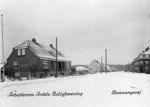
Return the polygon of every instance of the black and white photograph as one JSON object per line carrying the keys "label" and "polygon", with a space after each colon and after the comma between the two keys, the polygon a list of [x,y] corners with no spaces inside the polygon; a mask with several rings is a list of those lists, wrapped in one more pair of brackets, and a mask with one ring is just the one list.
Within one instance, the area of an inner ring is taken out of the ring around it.
{"label": "black and white photograph", "polygon": [[0,0],[0,107],[150,107],[150,26],[150,0]]}

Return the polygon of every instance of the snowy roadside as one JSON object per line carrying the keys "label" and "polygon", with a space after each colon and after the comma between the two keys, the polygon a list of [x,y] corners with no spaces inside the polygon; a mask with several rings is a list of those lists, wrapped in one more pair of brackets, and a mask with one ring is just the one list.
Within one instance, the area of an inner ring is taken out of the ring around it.
{"label": "snowy roadside", "polygon": [[12,81],[8,80],[4,82],[0,83],[0,87],[3,88],[1,87],[6,87],[18,85],[24,85],[35,84],[44,82],[55,81],[60,81],[68,79],[81,78],[82,77],[89,76],[92,74],[87,74],[87,75],[73,76],[60,77],[56,78],[54,77],[44,78],[38,79],[26,80],[18,81],[20,80]]}
{"label": "snowy roadside", "polygon": [[11,86],[22,85],[37,84],[42,83],[56,81],[61,81],[70,79],[81,78],[86,77],[90,77],[100,74],[101,77],[103,77],[103,79],[107,77],[111,76],[110,79],[113,78],[114,78],[113,75],[114,76],[115,76],[116,79],[117,77],[121,77],[123,74],[123,78],[125,78],[128,82],[128,79],[126,78],[134,79],[135,76],[140,78],[141,77],[145,77],[142,79],[146,79],[150,84],[150,80],[148,80],[150,77],[150,75],[145,74],[133,73],[129,72],[119,71],[120,72],[116,72],[106,73],[108,74],[104,73],[101,73],[91,74],[76,76],[72,76],[60,77],[56,78],[52,77],[48,78],[36,79],[30,80],[14,81],[8,81],[10,80],[0,83],[0,88],[9,87]]}
{"label": "snowy roadside", "polygon": [[[135,73],[119,72],[114,72],[110,73],[106,73],[108,74],[103,73],[91,74],[80,76],[75,76],[59,78],[50,78],[38,80],[21,81],[17,81],[14,83],[7,83],[3,84],[2,91],[3,93],[1,97],[2,107],[9,107],[13,106],[18,107],[22,106],[23,107],[29,106],[38,107],[50,107],[48,106],[57,107],[84,107],[82,106],[89,107],[150,107],[150,101],[149,103],[150,95],[150,75],[144,74]],[[55,91],[59,93],[71,92],[76,93],[76,92],[83,93],[83,95],[81,96],[68,96],[64,97],[60,96],[41,96],[37,97],[37,96],[33,97],[27,96],[29,97],[8,97],[8,96],[10,92],[23,93],[33,93],[42,92],[40,93],[47,92],[51,93]],[[133,92],[139,92],[134,94]],[[114,92],[113,94],[111,93]]]}
{"label": "snowy roadside", "polygon": [[133,79],[131,80],[135,79],[135,75],[137,80],[137,78],[139,78],[146,79],[148,83],[149,82],[150,84],[150,75],[145,74],[133,73],[129,72],[119,71],[120,72],[116,72],[106,73],[108,74],[104,73],[101,73],[91,74],[76,76],[72,76],[60,77],[56,78],[52,77],[48,78],[36,79],[30,80],[14,81],[8,81],[10,80],[0,83],[0,88],[10,87],[11,86],[23,85],[27,85],[34,84],[32,85],[36,84],[49,82],[56,81],[61,81],[71,79],[79,78],[88,77],[93,77],[91,76],[95,77],[93,76],[98,75],[104,79],[106,79],[106,77],[111,79],[114,78],[121,77],[125,79],[127,81]]}

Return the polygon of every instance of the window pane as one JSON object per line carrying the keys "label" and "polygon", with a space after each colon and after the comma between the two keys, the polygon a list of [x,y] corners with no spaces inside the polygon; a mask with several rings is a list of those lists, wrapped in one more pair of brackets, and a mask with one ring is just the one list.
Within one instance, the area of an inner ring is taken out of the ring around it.
{"label": "window pane", "polygon": [[143,55],[140,55],[140,59],[144,58],[143,57]]}
{"label": "window pane", "polygon": [[13,67],[14,69],[18,69],[18,62],[13,62]]}
{"label": "window pane", "polygon": [[143,54],[143,58],[146,58],[146,56],[147,55]]}
{"label": "window pane", "polygon": [[148,64],[149,62],[150,61],[145,61],[145,64]]}
{"label": "window pane", "polygon": [[146,56],[147,60],[149,57],[149,55],[147,53]]}
{"label": "window pane", "polygon": [[17,50],[17,55],[20,56],[21,54],[21,50]]}
{"label": "window pane", "polygon": [[145,71],[148,71],[150,69],[147,67],[145,67]]}
{"label": "window pane", "polygon": [[138,70],[139,70],[139,67],[136,67],[133,69]]}
{"label": "window pane", "polygon": [[140,64],[143,64],[143,61],[140,61]]}
{"label": "window pane", "polygon": [[139,62],[135,62],[134,65],[139,65]]}
{"label": "window pane", "polygon": [[65,67],[67,69],[69,69],[69,64],[70,63],[66,62]]}
{"label": "window pane", "polygon": [[22,49],[22,55],[25,55],[25,49]]}
{"label": "window pane", "polygon": [[43,69],[48,69],[48,62],[47,61],[43,61]]}

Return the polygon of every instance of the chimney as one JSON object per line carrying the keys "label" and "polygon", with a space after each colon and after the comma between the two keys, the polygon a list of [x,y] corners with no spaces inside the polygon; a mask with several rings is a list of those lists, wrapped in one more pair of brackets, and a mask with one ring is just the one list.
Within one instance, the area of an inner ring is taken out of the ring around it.
{"label": "chimney", "polygon": [[38,45],[39,45],[36,41],[35,37],[34,39],[33,37],[32,42],[34,43]]}
{"label": "chimney", "polygon": [[36,39],[34,38],[33,37],[32,42],[36,43]]}
{"label": "chimney", "polygon": [[49,46],[54,49],[54,48],[53,44],[50,44]]}

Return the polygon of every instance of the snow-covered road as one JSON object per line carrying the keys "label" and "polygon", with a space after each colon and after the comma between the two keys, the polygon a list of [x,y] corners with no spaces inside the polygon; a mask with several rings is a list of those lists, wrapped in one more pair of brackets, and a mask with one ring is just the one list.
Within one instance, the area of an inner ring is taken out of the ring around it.
{"label": "snow-covered road", "polygon": [[[105,73],[101,74],[102,73],[84,75],[84,76],[71,77],[57,78],[58,79],[53,78],[38,80],[34,80],[15,82],[2,83],[1,86],[1,107],[25,107],[29,106],[34,107],[84,107],[150,107],[150,75],[144,74],[120,72],[116,72],[112,73],[108,73],[107,76]],[[64,93],[74,93],[74,95],[68,95]],[[55,91],[57,94],[57,96],[53,96]],[[19,95],[21,96],[16,97],[15,93]],[[28,96],[22,96],[21,93],[26,95]],[[31,94],[34,96],[29,96],[27,94]],[[40,93],[39,97],[36,93]],[[67,96],[62,96],[63,94]],[[44,94],[45,92],[45,96],[43,96]],[[50,94],[52,95],[47,95]]]}

